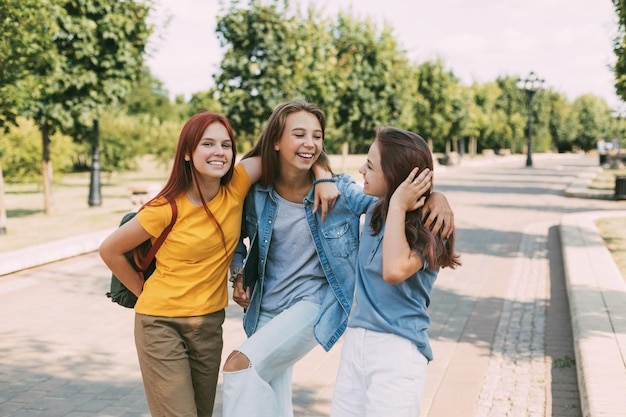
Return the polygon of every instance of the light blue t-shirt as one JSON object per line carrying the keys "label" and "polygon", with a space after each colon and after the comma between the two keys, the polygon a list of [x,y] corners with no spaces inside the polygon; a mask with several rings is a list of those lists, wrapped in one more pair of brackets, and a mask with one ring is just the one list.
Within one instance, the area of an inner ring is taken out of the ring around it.
{"label": "light blue t-shirt", "polygon": [[353,306],[350,316],[348,327],[357,327],[379,332],[394,334],[408,339],[414,342],[421,353],[430,361],[433,357],[427,333],[430,323],[430,319],[427,309],[430,303],[430,294],[437,275],[437,271],[427,270],[421,270],[403,282],[396,284],[389,284],[382,279],[382,241],[384,233],[384,225],[378,236],[372,236],[370,224],[372,208],[367,213],[365,220],[365,226],[361,236],[357,263],[355,297]]}
{"label": "light blue t-shirt", "polygon": [[279,313],[290,307],[297,302],[305,300],[321,304],[328,287],[328,283],[325,277],[306,218],[304,204],[291,202],[276,194],[278,203],[276,216],[267,258],[266,274],[261,305],[261,310],[272,313]]}

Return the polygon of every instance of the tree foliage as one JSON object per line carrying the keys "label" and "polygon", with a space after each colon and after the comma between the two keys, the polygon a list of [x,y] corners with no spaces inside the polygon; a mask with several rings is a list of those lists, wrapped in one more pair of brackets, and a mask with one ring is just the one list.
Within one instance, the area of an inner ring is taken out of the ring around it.
{"label": "tree foliage", "polygon": [[613,69],[615,77],[615,86],[617,94],[624,100],[626,100],[626,1],[622,0],[612,0],[618,20],[617,34],[614,40],[613,49],[617,59]]}
{"label": "tree foliage", "polygon": [[258,0],[250,0],[247,7],[242,7],[239,1],[231,1],[226,13],[218,19],[216,30],[221,46],[227,48],[219,72],[215,77],[220,100],[224,105],[224,109],[239,137],[252,143],[258,136],[263,123],[276,105],[289,98],[293,90],[294,76],[293,70],[298,51],[291,40],[292,36],[298,33],[298,23],[296,19],[288,16],[285,6],[274,0],[267,5]]}
{"label": "tree foliage", "polygon": [[98,112],[105,106],[114,104],[128,93],[131,83],[139,77],[151,28],[147,21],[151,3],[147,1],[85,0],[57,0],[58,12],[55,16],[55,30],[53,38],[54,64],[51,68],[44,67],[34,74],[42,86],[27,104],[27,114],[34,119],[42,134],[42,158],[45,212],[49,214],[52,210],[51,188],[53,171],[50,156],[50,137],[56,130],[81,132],[80,126],[89,126],[98,116]]}
{"label": "tree foliage", "polygon": [[[366,152],[378,126],[392,125],[415,131],[430,140],[436,153],[457,150],[456,141],[472,138],[472,151],[509,149],[513,152],[524,152],[528,125],[528,98],[516,85],[517,75],[511,74],[489,82],[463,85],[442,60],[410,62],[388,24],[378,28],[370,19],[359,19],[345,10],[334,16],[325,16],[313,5],[302,11],[291,6],[288,0],[228,0],[217,19],[217,35],[226,52],[215,79],[215,88],[194,93],[187,103],[182,95],[171,102],[162,82],[142,66],[146,43],[153,28],[145,22],[152,2],[101,0],[0,0],[0,18],[5,36],[0,41],[0,127],[13,128],[12,121],[27,122],[17,117],[25,108],[42,131],[43,147],[12,147],[24,131],[12,131],[11,142],[4,136],[0,138],[0,157],[8,178],[15,181],[17,173],[30,180],[39,170],[36,159],[55,160],[57,169],[89,168],[93,118],[100,118],[101,163],[104,171],[132,170],[135,157],[150,151],[165,164],[170,162],[183,121],[199,110],[209,109],[224,113],[232,120],[242,152],[256,140],[273,107],[286,100],[301,97],[319,105],[328,117],[326,149],[337,154],[347,145],[351,153]],[[533,151],[593,149],[598,139],[623,135],[625,122],[617,115],[612,115],[604,99],[589,95],[570,102],[565,95],[547,88],[538,92],[534,101]],[[68,157],[56,155],[58,143],[67,144],[68,135],[77,142],[66,148]],[[51,164],[43,169],[52,180]]]}
{"label": "tree foliage", "polygon": [[380,31],[370,19],[361,21],[344,12],[340,12],[334,26],[333,33],[337,58],[336,76],[337,104],[335,122],[343,140],[349,143],[351,152],[366,153],[369,145],[373,140],[376,128],[382,125],[397,125],[409,103],[409,67],[408,60],[394,38],[390,27],[384,26]]}
{"label": "tree foliage", "polygon": [[581,149],[586,151],[591,149],[595,149],[599,139],[607,139],[610,132],[610,109],[604,100],[592,95],[587,94],[579,97],[574,101],[572,107],[575,117],[578,121],[580,128],[577,133],[574,143]]}
{"label": "tree foliage", "polygon": [[417,101],[415,107],[416,119],[415,130],[420,133],[426,140],[431,140],[434,146],[441,149],[445,146],[445,141],[450,138],[450,134],[457,117],[453,110],[455,105],[454,101],[457,95],[457,86],[459,81],[450,70],[446,70],[441,59],[431,62],[425,62],[418,67],[417,78]]}
{"label": "tree foliage", "polygon": [[56,2],[49,0],[0,0],[0,25],[2,32],[0,39],[0,129],[7,130],[10,124],[15,124],[20,111],[32,97],[44,85],[35,75],[52,70],[56,59],[56,52],[53,46],[53,36],[57,29],[54,17],[60,12]]}
{"label": "tree foliage", "polygon": [[[16,121],[17,126],[11,126],[10,130],[2,135],[0,142],[0,150],[4,179],[8,183],[36,183],[41,181],[41,142],[37,126],[30,120],[18,117]],[[52,137],[50,150],[52,158],[56,161],[57,173],[72,172],[76,157],[81,151],[69,136],[57,133]]]}

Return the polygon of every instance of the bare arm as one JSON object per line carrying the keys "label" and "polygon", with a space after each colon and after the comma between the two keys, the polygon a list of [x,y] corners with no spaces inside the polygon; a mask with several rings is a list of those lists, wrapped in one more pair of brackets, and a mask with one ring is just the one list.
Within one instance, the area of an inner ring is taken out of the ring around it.
{"label": "bare arm", "polygon": [[[315,190],[315,199],[313,211],[315,213],[320,206],[322,210],[322,222],[324,222],[327,212],[334,204],[339,195],[339,191],[335,184],[329,182],[316,185]],[[245,169],[252,184],[256,183],[261,178],[262,170],[262,162],[260,156],[255,156],[243,159],[239,162]],[[322,162],[316,162],[312,168],[317,179],[322,178],[332,178],[332,173],[325,158]]]}
{"label": "bare arm", "polygon": [[251,157],[243,159],[239,162],[244,168],[250,180],[251,184],[258,182],[261,177],[262,171],[262,166],[261,157],[257,156],[253,156],[255,157]]}
{"label": "bare arm", "polygon": [[406,238],[405,227],[406,212],[418,209],[424,205],[424,195],[431,187],[432,172],[427,169],[416,176],[419,168],[415,168],[393,194],[389,203],[389,207],[385,224],[385,230],[383,238],[383,278],[387,283],[396,284],[405,280],[423,267],[423,261],[419,254],[412,250]]}
{"label": "bare arm", "polygon": [[133,249],[152,236],[140,225],[135,217],[116,230],[103,241],[99,248],[99,254],[104,262],[107,266],[119,280],[123,284],[135,295],[139,296],[143,289],[144,282],[126,258],[125,253]]}
{"label": "bare arm", "polygon": [[[314,192],[315,198],[313,213],[315,213],[320,206],[322,211],[321,218],[323,224],[327,213],[334,204],[339,195],[339,191],[335,183],[330,181],[328,182],[320,182],[316,183]],[[315,175],[316,179],[332,179],[332,172],[323,164],[315,163],[312,168]]]}

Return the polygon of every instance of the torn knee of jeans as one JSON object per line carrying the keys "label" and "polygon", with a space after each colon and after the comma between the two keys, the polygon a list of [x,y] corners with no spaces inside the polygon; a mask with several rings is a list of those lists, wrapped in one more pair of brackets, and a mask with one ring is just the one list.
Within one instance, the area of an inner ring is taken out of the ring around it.
{"label": "torn knee of jeans", "polygon": [[225,362],[223,369],[226,372],[232,372],[241,371],[250,368],[251,364],[249,358],[244,354],[239,351],[233,351],[229,356]]}

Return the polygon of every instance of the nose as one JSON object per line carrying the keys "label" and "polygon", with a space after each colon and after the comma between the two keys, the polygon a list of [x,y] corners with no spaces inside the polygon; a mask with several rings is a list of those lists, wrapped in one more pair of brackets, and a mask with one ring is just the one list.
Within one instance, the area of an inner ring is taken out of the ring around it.
{"label": "nose", "polygon": [[312,136],[310,135],[305,135],[304,145],[308,147],[314,147],[314,140]]}
{"label": "nose", "polygon": [[365,165],[361,165],[363,166],[360,166],[358,172],[363,175],[365,175]]}

